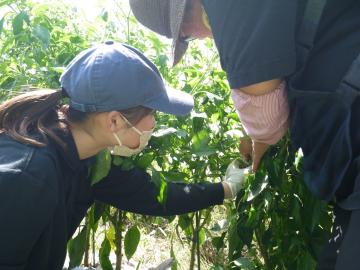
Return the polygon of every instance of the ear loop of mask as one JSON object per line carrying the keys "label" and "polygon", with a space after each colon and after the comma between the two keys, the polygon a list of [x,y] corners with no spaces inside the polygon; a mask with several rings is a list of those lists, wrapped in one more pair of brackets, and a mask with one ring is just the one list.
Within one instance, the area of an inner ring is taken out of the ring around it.
{"label": "ear loop of mask", "polygon": [[[131,128],[135,130],[135,132],[139,134],[141,137],[142,133],[141,131],[140,131],[135,127],[121,114],[120,114],[122,118]],[[113,133],[113,134],[119,145],[120,146],[122,146],[123,145],[119,137],[116,133]]]}
{"label": "ear loop of mask", "polygon": [[123,119],[132,129],[136,131],[136,133],[139,133],[137,134],[141,135],[144,133],[139,130],[134,126],[121,114],[120,114]]}
{"label": "ear loop of mask", "polygon": [[[121,114],[120,115],[127,124],[134,130],[135,130],[136,133],[141,136],[145,132],[142,132],[134,126]],[[120,146],[122,145],[121,141],[117,134],[115,133],[113,133],[114,136]],[[148,132],[153,132],[154,129],[153,129]],[[155,124],[156,126],[156,123]]]}
{"label": "ear loop of mask", "polygon": [[139,146],[135,149],[132,149],[122,144],[120,139],[116,133],[113,133],[114,136],[118,143],[118,146],[111,147],[109,150],[110,150],[112,154],[124,156],[131,156],[135,154],[137,154],[145,148],[149,141],[154,130],[154,128],[153,128],[149,131],[145,131],[141,132],[129,122],[126,118],[122,116],[122,117],[126,123],[132,127],[140,136],[140,142]]}
{"label": "ear loop of mask", "polygon": [[121,145],[122,147],[122,143],[120,139],[116,133],[113,133],[113,135],[117,141],[120,147]]}

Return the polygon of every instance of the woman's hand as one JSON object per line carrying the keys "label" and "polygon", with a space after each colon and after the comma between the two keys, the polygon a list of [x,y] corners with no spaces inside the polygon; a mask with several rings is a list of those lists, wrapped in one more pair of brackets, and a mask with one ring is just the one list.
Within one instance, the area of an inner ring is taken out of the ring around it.
{"label": "woman's hand", "polygon": [[270,146],[270,145],[264,143],[252,141],[249,137],[244,137],[240,139],[240,146],[239,148],[241,156],[248,161],[252,160],[252,168],[254,172],[257,170],[260,164],[262,158],[265,153]]}

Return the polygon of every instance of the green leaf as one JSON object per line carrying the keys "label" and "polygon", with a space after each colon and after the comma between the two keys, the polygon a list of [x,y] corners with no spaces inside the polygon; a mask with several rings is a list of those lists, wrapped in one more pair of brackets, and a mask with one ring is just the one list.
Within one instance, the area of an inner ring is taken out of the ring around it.
{"label": "green leaf", "polygon": [[94,204],[94,220],[97,221],[99,220],[106,207],[106,205],[104,203],[97,201]]}
{"label": "green leaf", "polygon": [[5,6],[3,5],[8,5],[14,2],[14,0],[0,0],[0,7]]}
{"label": "green leaf", "polygon": [[244,244],[247,245],[248,248],[251,248],[251,245],[253,238],[254,229],[248,226],[239,226],[237,232],[239,237]]}
{"label": "green leaf", "polygon": [[305,252],[305,253],[298,257],[297,260],[297,269],[315,269],[317,264],[316,262],[311,256],[308,252]]}
{"label": "green leaf", "polygon": [[215,94],[207,91],[205,91],[206,95],[209,99],[211,102],[215,102],[215,100],[221,101],[225,100],[223,98],[218,95]]}
{"label": "green leaf", "polygon": [[191,119],[195,118],[199,118],[206,119],[208,118],[207,114],[205,112],[199,113],[198,113],[194,111],[192,111],[190,117]]}
{"label": "green leaf", "polygon": [[103,21],[107,22],[108,20],[109,14],[107,10],[103,9],[101,13],[101,17]]}
{"label": "green leaf", "polygon": [[50,31],[45,27],[41,25],[36,25],[33,29],[33,35],[40,39],[45,47],[47,47],[49,46],[50,38]]}
{"label": "green leaf", "polygon": [[314,231],[315,228],[319,223],[320,218],[322,213],[321,214],[323,207],[324,209],[324,203],[321,201],[316,201],[313,205],[312,209],[312,213],[308,213],[312,215],[310,227],[311,228],[311,232]]}
{"label": "green leaf", "polygon": [[297,170],[297,171],[301,171],[302,166],[303,162],[303,153],[301,147],[295,155],[295,159],[294,164]]}
{"label": "green leaf", "polygon": [[206,233],[204,229],[201,229],[199,233],[199,243],[201,247],[204,243],[206,239]]}
{"label": "green leaf", "polygon": [[107,176],[111,168],[111,155],[109,151],[108,150],[104,150],[97,155],[95,164],[91,167],[90,172],[90,177],[92,186],[93,185],[97,183]]}
{"label": "green leaf", "polygon": [[94,214],[94,210],[95,206],[93,204],[92,206],[88,212],[87,215],[88,226],[90,226],[91,230],[96,231],[97,229],[97,222],[95,220]]}
{"label": "green leaf", "polygon": [[129,229],[126,233],[124,241],[125,254],[128,260],[130,260],[136,251],[137,248],[140,241],[140,232],[136,225],[135,225]]}
{"label": "green leaf", "polygon": [[109,258],[111,250],[111,246],[109,240],[105,237],[104,241],[103,242],[99,251],[99,258],[100,264],[103,270],[113,270],[113,268],[111,262]]}
{"label": "green leaf", "polygon": [[90,218],[89,223],[91,227],[94,231],[96,231],[97,225],[100,218],[105,210],[105,204],[102,203],[98,201],[96,201],[93,205],[90,212],[91,216],[90,214],[91,220]]}
{"label": "green leaf", "polygon": [[32,15],[38,17],[43,18],[43,17],[47,18],[46,15],[47,12],[48,14],[49,8],[50,6],[47,4],[37,4],[33,7],[32,11]]}
{"label": "green leaf", "polygon": [[174,261],[171,267],[171,270],[177,270],[178,268],[178,266],[177,268],[178,264],[174,250],[173,242],[173,238],[171,238],[171,243],[170,256]]}
{"label": "green leaf", "polygon": [[229,223],[227,219],[222,219],[224,220],[221,220],[215,223],[215,224],[211,229],[212,231],[217,232],[221,232],[228,229],[229,227]]}
{"label": "green leaf", "polygon": [[113,244],[116,238],[115,234],[116,234],[115,230],[114,225],[110,219],[108,223],[109,225],[109,226],[105,232],[106,237],[108,240],[110,244],[110,246],[112,246],[112,242]]}
{"label": "green leaf", "polygon": [[64,72],[65,71],[65,67],[49,67],[49,70],[53,71],[60,74]]}
{"label": "green leaf", "polygon": [[2,32],[3,28],[5,19],[5,15],[0,21],[0,37]]}
{"label": "green leaf", "polygon": [[208,147],[206,148],[205,148],[201,150],[197,151],[193,151],[193,155],[194,154],[201,157],[208,156],[215,154],[217,151],[218,150],[214,147]]}
{"label": "green leaf", "polygon": [[71,36],[70,39],[71,43],[78,44],[82,43],[83,41],[82,37],[77,35],[73,35],[75,36]]}
{"label": "green leaf", "polygon": [[153,170],[152,173],[152,180],[151,180],[157,187],[159,191],[158,190],[158,194],[156,198],[159,203],[163,205],[165,205],[167,197],[167,183],[165,180],[164,175],[160,172]]}
{"label": "green leaf", "polygon": [[183,231],[184,229],[184,231],[191,225],[192,221],[190,217],[188,215],[184,214],[184,215],[179,216],[178,220],[178,224]]}
{"label": "green leaf", "polygon": [[215,265],[210,269],[215,270],[225,270],[225,268],[221,265]]}
{"label": "green leaf", "polygon": [[237,121],[239,121],[239,117],[237,113],[233,112],[235,113],[229,113],[227,116],[227,118]]}
{"label": "green leaf", "polygon": [[217,250],[218,251],[223,248],[225,247],[225,243],[224,240],[226,233],[224,233],[219,237],[213,237],[211,243],[212,241],[212,244]]}
{"label": "green leaf", "polygon": [[247,270],[251,270],[255,269],[255,266],[253,262],[246,258],[239,258],[233,261],[233,262],[237,267],[241,267],[241,269]]}
{"label": "green leaf", "polygon": [[174,128],[170,127],[170,128],[165,126],[161,126],[160,129],[156,130],[157,131],[153,133],[153,137],[157,137],[158,138],[166,136],[173,134],[174,134],[178,131]]}
{"label": "green leaf", "polygon": [[123,163],[124,160],[125,159],[119,156],[114,156],[112,157],[113,163],[115,166],[121,166],[122,162]]}
{"label": "green leaf", "polygon": [[237,253],[238,252],[242,249],[243,245],[242,246],[241,241],[237,231],[237,223],[235,220],[235,218],[232,218],[234,219],[230,222],[228,238],[229,246],[229,259],[232,260]]}
{"label": "green leaf", "polygon": [[162,180],[158,196],[157,197],[158,202],[163,205],[165,206],[166,201],[167,197],[167,182],[163,181]]}
{"label": "green leaf", "polygon": [[187,178],[188,180],[189,176],[187,173],[172,171],[169,172],[162,172],[163,175],[166,181],[171,182],[177,182],[184,183]]}
{"label": "green leaf", "polygon": [[86,242],[86,237],[87,229],[85,226],[78,235],[74,238],[69,241],[68,246],[68,250],[70,261],[69,265],[69,269],[71,269],[77,266],[81,265],[82,260],[85,252]]}
{"label": "green leaf", "polygon": [[13,30],[14,35],[16,35],[20,34],[23,30],[24,21],[29,23],[29,18],[28,14],[24,11],[23,11],[16,15],[12,22]]}
{"label": "green leaf", "polygon": [[249,202],[251,201],[264,191],[268,185],[268,179],[267,175],[264,176],[259,173],[256,173],[255,176],[250,174],[248,177],[254,180],[249,180],[252,182],[251,185],[249,194],[247,198],[248,203]]}
{"label": "green leaf", "polygon": [[319,226],[320,227],[317,227],[315,231],[309,236],[311,240],[310,242],[310,246],[308,246],[308,250],[314,259],[320,258],[319,257],[320,255],[323,250],[324,244],[330,237],[330,232],[326,230],[325,230]]}
{"label": "green leaf", "polygon": [[207,119],[207,115],[204,113],[199,114],[194,112],[191,116],[190,118],[192,119],[192,125],[193,133],[196,133],[201,132],[201,131],[204,127],[206,124],[205,120]]}
{"label": "green leaf", "polygon": [[150,164],[151,164],[154,159],[154,155],[151,153],[145,153],[147,154],[143,154],[141,157],[140,156],[136,162],[136,164],[139,168],[144,169],[148,168]]}
{"label": "green leaf", "polygon": [[209,146],[210,138],[209,134],[206,130],[202,130],[193,136],[192,140],[192,153],[199,156],[208,156],[213,154],[216,153],[216,148],[212,147]]}
{"label": "green leaf", "polygon": [[151,180],[159,189],[161,185],[164,180],[163,176],[161,175],[163,174],[157,171],[153,170],[152,173],[152,180]]}
{"label": "green leaf", "polygon": [[121,164],[121,169],[127,171],[128,171],[134,168],[135,167],[134,162],[131,158],[123,158],[123,160]]}
{"label": "green leaf", "polygon": [[236,140],[240,140],[238,139],[244,137],[244,133],[240,130],[238,129],[234,129],[233,130],[229,130],[223,134],[228,137],[233,138]]}

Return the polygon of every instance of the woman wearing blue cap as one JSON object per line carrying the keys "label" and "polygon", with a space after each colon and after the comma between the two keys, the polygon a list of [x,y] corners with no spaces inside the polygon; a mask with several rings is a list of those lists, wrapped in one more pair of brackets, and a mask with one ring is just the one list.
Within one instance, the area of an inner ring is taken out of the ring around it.
{"label": "woman wearing blue cap", "polygon": [[[156,201],[157,191],[146,172],[136,169],[125,171],[116,166],[112,167],[107,178],[92,186],[87,173],[98,151],[111,147],[113,154],[129,156],[140,152],[146,145],[155,126],[154,110],[177,115],[189,114],[193,106],[193,98],[188,94],[165,87],[160,74],[154,65],[138,51],[130,46],[108,42],[83,51],[73,60],[61,77],[62,90],[38,90],[22,94],[7,101],[0,105],[0,215],[2,219],[0,226],[0,270],[61,269],[65,261],[67,243],[95,200],[110,204],[124,210],[149,215],[165,216],[186,213],[222,203],[225,198],[232,198],[241,186],[242,177],[237,172],[235,168],[223,183],[195,185],[168,184],[166,209]],[[70,105],[61,105],[60,101],[66,95],[70,100]]]}

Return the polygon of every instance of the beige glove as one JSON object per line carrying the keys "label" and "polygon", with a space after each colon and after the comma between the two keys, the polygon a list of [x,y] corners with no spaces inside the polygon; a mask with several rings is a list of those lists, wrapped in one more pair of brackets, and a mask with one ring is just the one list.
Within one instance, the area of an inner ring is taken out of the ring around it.
{"label": "beige glove", "polygon": [[237,194],[242,188],[244,184],[245,180],[245,176],[250,172],[251,172],[251,166],[244,168],[240,168],[239,166],[241,161],[237,159],[237,160],[232,161],[228,166],[226,172],[225,177],[223,182],[228,185],[229,188],[232,194],[232,198],[235,198]]}

